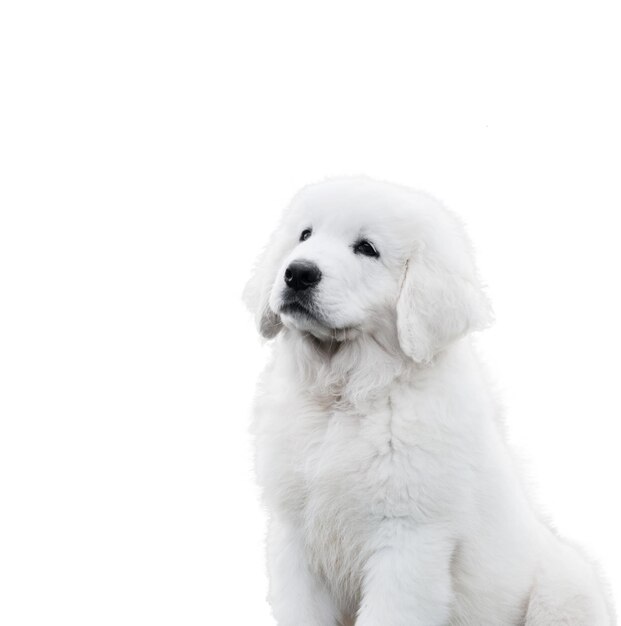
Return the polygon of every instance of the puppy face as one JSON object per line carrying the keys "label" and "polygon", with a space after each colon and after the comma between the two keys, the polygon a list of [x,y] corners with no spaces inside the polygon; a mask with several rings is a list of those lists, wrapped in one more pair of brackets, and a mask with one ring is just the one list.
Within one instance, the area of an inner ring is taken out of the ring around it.
{"label": "puppy face", "polygon": [[363,332],[372,332],[395,308],[400,284],[404,247],[399,239],[394,217],[387,211],[378,210],[376,203],[370,211],[369,198],[322,194],[316,189],[298,198],[287,217],[283,235],[290,239],[291,248],[282,260],[274,275],[268,303],[271,311],[280,316],[283,324],[290,328],[309,333],[320,339],[346,339]]}
{"label": "puppy face", "polygon": [[255,274],[246,288],[246,301],[257,316],[261,332],[267,337],[275,336],[283,326],[325,341],[346,341],[392,329],[404,352],[416,360],[430,360],[438,350],[473,328],[482,326],[488,313],[487,304],[477,283],[468,243],[458,222],[432,198],[404,188],[366,179],[339,179],[305,188],[294,199],[258,264]]}

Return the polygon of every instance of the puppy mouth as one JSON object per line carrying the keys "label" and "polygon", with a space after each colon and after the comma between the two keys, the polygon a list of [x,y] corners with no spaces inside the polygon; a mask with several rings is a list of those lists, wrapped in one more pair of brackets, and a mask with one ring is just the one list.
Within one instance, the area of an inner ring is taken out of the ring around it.
{"label": "puppy mouth", "polygon": [[321,342],[329,342],[332,347],[334,342],[341,342],[356,337],[359,333],[359,329],[355,327],[335,327],[329,324],[326,319],[311,306],[305,302],[301,302],[299,298],[286,299],[279,308],[279,312],[290,316],[296,320],[296,327],[300,330],[307,332]]}
{"label": "puppy mouth", "polygon": [[303,304],[297,300],[294,300],[283,303],[280,309],[280,313],[287,314],[294,316],[300,316],[308,318],[319,323],[323,323],[321,319],[317,315],[311,308]]}

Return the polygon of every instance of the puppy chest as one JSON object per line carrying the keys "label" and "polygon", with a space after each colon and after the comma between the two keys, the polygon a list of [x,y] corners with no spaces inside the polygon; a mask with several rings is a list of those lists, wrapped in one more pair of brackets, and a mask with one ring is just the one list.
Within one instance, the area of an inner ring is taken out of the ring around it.
{"label": "puppy chest", "polygon": [[377,425],[383,416],[378,415],[373,423],[373,432],[369,434],[369,419],[357,416],[335,414],[329,422],[322,436],[306,449],[306,454],[298,463],[298,475],[303,484],[304,498],[302,521],[310,563],[335,585],[354,591],[357,587],[367,554],[373,530],[377,525],[377,521],[387,514],[402,514],[407,507],[411,495],[403,482],[396,475],[402,473],[394,454],[387,442],[390,433]]}
{"label": "puppy chest", "polygon": [[335,438],[324,442],[306,461],[303,474],[305,497],[301,522],[303,529],[308,560],[312,569],[320,574],[330,587],[333,595],[345,606],[353,606],[357,600],[372,527],[372,509],[369,505],[370,486],[364,469],[366,454],[360,454],[360,443],[349,437],[345,439]]}

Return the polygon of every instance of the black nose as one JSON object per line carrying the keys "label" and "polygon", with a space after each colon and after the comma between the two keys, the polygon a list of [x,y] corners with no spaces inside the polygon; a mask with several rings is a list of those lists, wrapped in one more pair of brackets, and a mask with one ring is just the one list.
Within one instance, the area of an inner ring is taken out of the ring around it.
{"label": "black nose", "polygon": [[306,261],[295,261],[289,265],[285,272],[284,278],[286,285],[295,291],[304,290],[317,284],[321,278],[321,273],[318,267],[313,263]]}

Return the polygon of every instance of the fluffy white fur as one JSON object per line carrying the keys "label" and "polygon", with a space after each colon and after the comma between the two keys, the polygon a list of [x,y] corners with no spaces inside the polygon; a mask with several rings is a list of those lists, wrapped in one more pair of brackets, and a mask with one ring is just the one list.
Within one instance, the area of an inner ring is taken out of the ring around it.
{"label": "fluffy white fur", "polygon": [[[365,179],[338,179],[305,188],[295,197],[259,261],[244,295],[264,337],[274,338],[273,358],[262,378],[256,403],[255,426],[258,475],[270,515],[268,554],[271,605],[279,626],[457,626],[552,625],[595,626],[614,624],[614,617],[591,564],[575,549],[559,539],[534,512],[516,471],[499,423],[499,411],[467,336],[471,331],[484,328],[491,321],[490,308],[476,275],[470,247],[459,222],[431,197],[400,187]],[[323,273],[320,283],[312,289],[311,315],[281,312],[287,288],[283,278],[286,267],[294,260],[314,261]],[[380,253],[379,259],[354,253],[354,245],[363,238],[372,242]],[[311,237],[300,242],[300,232],[312,227]]]}

